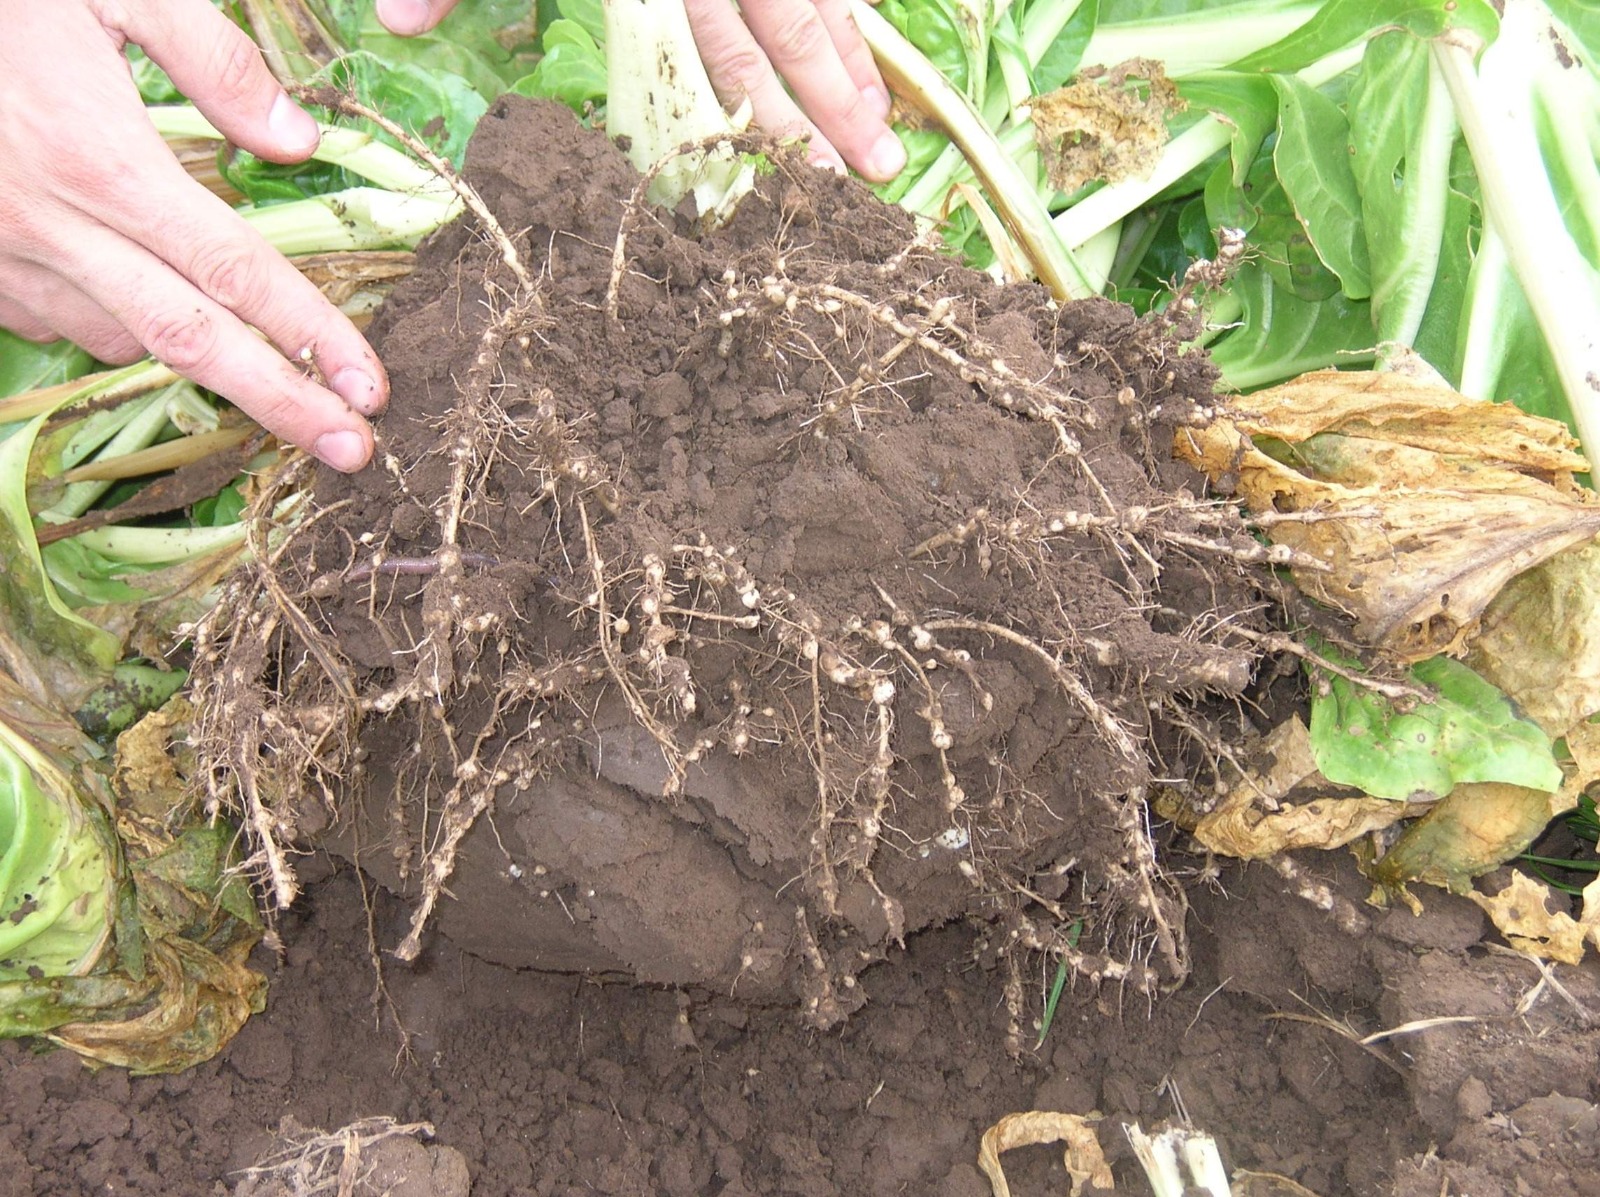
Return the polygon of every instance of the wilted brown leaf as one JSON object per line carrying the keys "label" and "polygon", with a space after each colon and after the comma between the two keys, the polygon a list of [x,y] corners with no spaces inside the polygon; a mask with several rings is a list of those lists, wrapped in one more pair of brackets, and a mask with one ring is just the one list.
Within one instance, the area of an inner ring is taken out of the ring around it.
{"label": "wilted brown leaf", "polygon": [[1590,912],[1587,891],[1584,923],[1580,923],[1563,911],[1551,912],[1547,904],[1552,895],[1547,887],[1519,872],[1513,872],[1510,885],[1492,898],[1474,891],[1466,895],[1488,914],[1491,920],[1512,947],[1538,957],[1576,965],[1582,958],[1585,940],[1596,935],[1597,926],[1589,921]]}
{"label": "wilted brown leaf", "polygon": [[1355,617],[1361,635],[1406,661],[1459,650],[1480,613],[1513,577],[1600,533],[1600,502],[1572,477],[1588,468],[1563,424],[1523,414],[1512,406],[1474,401],[1438,386],[1399,374],[1324,371],[1306,375],[1274,389],[1231,399],[1219,419],[1206,428],[1180,432],[1176,452],[1257,513],[1315,512],[1327,518],[1311,522],[1278,521],[1271,530],[1274,540],[1328,564],[1329,571],[1295,570],[1295,580],[1306,593]]}
{"label": "wilted brown leaf", "polygon": [[1562,735],[1600,709],[1600,543],[1592,541],[1567,550],[1511,580],[1484,612],[1466,660],[1471,667],[1501,689],[1554,738]]}
{"label": "wilted brown leaf", "polygon": [[1099,1114],[1080,1115],[1045,1111],[1030,1111],[1005,1115],[982,1136],[978,1161],[979,1166],[989,1180],[995,1197],[1010,1197],[1010,1189],[999,1161],[999,1154],[1016,1147],[1059,1142],[1065,1142],[1065,1166],[1071,1179],[1071,1195],[1076,1197],[1089,1182],[1103,1190],[1114,1189],[1114,1180],[1091,1124],[1099,1119]]}
{"label": "wilted brown leaf", "polygon": [[1081,71],[1073,83],[1030,100],[1035,136],[1052,187],[1069,194],[1097,179],[1114,183],[1132,177],[1147,177],[1169,139],[1166,118],[1188,107],[1158,61],[1135,57],[1110,68],[1094,67]]}

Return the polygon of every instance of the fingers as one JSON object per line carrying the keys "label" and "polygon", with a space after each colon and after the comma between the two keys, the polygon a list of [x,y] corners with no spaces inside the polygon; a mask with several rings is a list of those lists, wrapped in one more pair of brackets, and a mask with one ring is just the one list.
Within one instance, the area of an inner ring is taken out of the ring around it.
{"label": "fingers", "polygon": [[412,36],[432,30],[455,6],[458,0],[377,0],[376,11],[380,21],[390,32],[403,36]]}
{"label": "fingers", "polygon": [[36,342],[47,342],[59,339],[57,334],[48,325],[36,318],[28,308],[0,294],[0,328],[9,331],[26,340]]}
{"label": "fingers", "polygon": [[735,108],[748,99],[756,125],[778,136],[812,136],[811,151],[814,162],[841,171],[845,163],[829,143],[818,139],[815,128],[784,88],[769,60],[729,0],[686,0],[686,9],[703,64],[720,100],[729,108]]}
{"label": "fingers", "polygon": [[[686,0],[686,7],[704,66],[725,105],[735,106],[748,97],[757,125],[780,135],[810,135],[813,161],[841,170],[845,162],[873,181],[886,181],[902,170],[906,159],[903,147],[886,122],[890,107],[889,94],[843,0],[746,0],[740,10],[727,0]],[[779,77],[793,89],[792,98]]]}
{"label": "fingers", "polygon": [[[840,0],[829,9],[830,18],[809,0],[745,0],[742,17],[777,73],[787,80],[804,111],[850,165],[870,179],[884,182],[897,174],[907,161],[902,144],[885,122],[887,92],[868,100],[842,56],[849,53],[857,71],[864,70],[852,45],[861,41]],[[846,40],[842,48],[836,40],[840,36]]]}
{"label": "fingers", "polygon": [[[296,360],[306,349],[331,386],[355,411],[372,416],[385,405],[388,391],[386,374],[373,351],[356,327],[289,263],[223,203],[208,194],[194,195],[178,216],[153,227],[143,206],[159,207],[162,188],[153,186],[131,214],[107,221],[121,231],[144,230],[143,243],[212,300],[262,332],[285,356]],[[173,189],[188,185],[187,177],[173,181]]]}
{"label": "fingers", "polygon": [[891,97],[870,50],[860,33],[850,12],[848,0],[815,0],[816,7],[852,81],[863,96],[870,111],[881,120],[887,120],[891,110]]}
{"label": "fingers", "polygon": [[145,350],[122,326],[81,291],[46,268],[15,261],[0,271],[0,323],[31,340],[46,341],[64,338],[73,341],[99,361],[122,365],[142,357]]}
{"label": "fingers", "polygon": [[320,136],[316,121],[288,96],[268,70],[259,50],[247,35],[207,0],[169,0],[165,3],[127,5],[120,32],[137,44],[172,77],[174,84],[232,141],[260,157],[276,162],[302,162],[317,146]]}
{"label": "fingers", "polygon": [[225,396],[280,438],[310,450],[328,465],[347,472],[361,468],[371,458],[371,428],[339,395],[318,384],[252,332],[236,315],[197,290],[174,269],[143,248],[105,228],[88,226],[75,230],[83,261],[95,264],[93,270],[71,280],[137,339],[144,349],[182,375]]}

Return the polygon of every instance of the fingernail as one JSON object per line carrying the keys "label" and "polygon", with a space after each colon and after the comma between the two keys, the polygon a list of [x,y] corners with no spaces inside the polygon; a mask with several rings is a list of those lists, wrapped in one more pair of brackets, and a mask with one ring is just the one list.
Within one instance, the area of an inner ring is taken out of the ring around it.
{"label": "fingernail", "polygon": [[808,156],[808,161],[812,166],[829,171],[838,175],[843,175],[847,173],[846,167],[842,160],[831,149],[826,151],[818,150],[812,150]]}
{"label": "fingernail", "polygon": [[325,434],[316,440],[313,450],[315,456],[329,466],[342,472],[352,473],[360,469],[366,464],[369,454],[364,438],[355,431],[343,430]]}
{"label": "fingernail", "polygon": [[383,401],[377,382],[364,370],[354,367],[346,367],[337,371],[330,380],[330,388],[344,400],[351,408],[364,415],[372,415],[382,407]]}
{"label": "fingernail", "polygon": [[410,36],[424,32],[431,27],[432,17],[431,7],[427,0],[379,0],[378,13],[380,20],[391,32],[404,36]]}
{"label": "fingernail", "polygon": [[268,116],[268,129],[277,144],[287,153],[308,154],[315,149],[320,139],[320,132],[316,121],[285,93],[280,93],[275,100]]}
{"label": "fingernail", "polygon": [[892,132],[886,130],[873,145],[866,155],[866,173],[876,181],[886,181],[894,177],[906,164],[907,159],[906,152],[898,137]]}
{"label": "fingernail", "polygon": [[892,107],[891,97],[888,92],[882,85],[872,84],[862,89],[862,96],[869,109],[880,119],[887,119]]}

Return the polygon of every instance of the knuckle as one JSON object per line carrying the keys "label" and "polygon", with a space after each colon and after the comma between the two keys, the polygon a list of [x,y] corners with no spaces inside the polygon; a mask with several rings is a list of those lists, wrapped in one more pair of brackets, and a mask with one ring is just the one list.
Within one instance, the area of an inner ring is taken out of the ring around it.
{"label": "knuckle", "polygon": [[224,99],[240,99],[257,90],[265,74],[264,62],[256,46],[235,29],[230,35],[220,38],[213,50],[214,57],[209,74],[214,86]]}
{"label": "knuckle", "polygon": [[824,24],[815,8],[806,5],[791,8],[775,21],[768,40],[768,50],[775,57],[786,61],[809,60],[826,51],[832,43]]}
{"label": "knuckle", "polygon": [[239,312],[250,310],[264,297],[262,273],[254,258],[237,247],[223,245],[203,251],[194,261],[190,278],[200,289],[230,311]]}
{"label": "knuckle", "polygon": [[188,376],[202,371],[214,361],[217,350],[218,331],[214,320],[203,310],[196,308],[182,311],[155,312],[145,316],[138,331],[138,339],[152,355],[179,373]]}
{"label": "knuckle", "polygon": [[707,72],[724,88],[741,96],[752,92],[760,82],[767,67],[766,60],[757,46],[752,43],[736,43],[716,48],[715,52],[708,55]]}

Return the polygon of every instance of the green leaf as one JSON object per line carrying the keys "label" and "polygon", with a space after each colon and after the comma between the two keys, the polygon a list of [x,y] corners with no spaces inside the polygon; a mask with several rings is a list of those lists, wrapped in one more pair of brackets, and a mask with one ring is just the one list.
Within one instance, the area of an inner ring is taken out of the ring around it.
{"label": "green leaf", "polygon": [[603,46],[605,41],[604,13],[601,0],[557,0],[557,9],[561,17],[575,22],[588,32],[592,40],[599,46]]}
{"label": "green leaf", "polygon": [[7,397],[74,379],[93,370],[94,361],[85,351],[65,340],[39,344],[24,339],[4,329],[0,329],[0,397]]}
{"label": "green leaf", "polygon": [[1390,29],[1402,29],[1427,40],[1453,29],[1467,30],[1490,42],[1498,32],[1498,16],[1488,0],[1330,0],[1303,26],[1277,42],[1234,63],[1232,69],[1264,72],[1299,71],[1324,57]]}
{"label": "green leaf", "polygon": [[[1452,177],[1447,189],[1440,243],[1440,253],[1425,311],[1413,341],[1413,348],[1454,386],[1459,388],[1461,380],[1457,343],[1466,303],[1478,214],[1477,204],[1461,187],[1471,184],[1470,157],[1463,142],[1457,142],[1452,153]],[[1456,184],[1462,170],[1468,175],[1462,185]]]}
{"label": "green leaf", "polygon": [[1457,136],[1448,93],[1432,61],[1427,44],[1403,32],[1392,32],[1371,40],[1350,93],[1349,112],[1354,175],[1361,199],[1361,222],[1370,257],[1373,310],[1378,340],[1414,344],[1425,315],[1440,263],[1449,203],[1452,148]]}
{"label": "green leaf", "polygon": [[1224,386],[1244,390],[1269,385],[1311,370],[1369,363],[1375,355],[1369,305],[1337,294],[1321,302],[1302,300],[1257,262],[1246,262],[1239,270],[1228,292],[1242,305],[1239,327],[1210,346],[1211,359],[1221,372]]}
{"label": "green leaf", "polygon": [[605,98],[607,86],[606,64],[603,52],[586,27],[573,20],[560,18],[551,23],[544,36],[545,54],[533,72],[512,84],[509,90],[520,95],[559,100],[581,114],[587,104],[597,103]]}
{"label": "green leaf", "polygon": [[1225,161],[1215,167],[1204,191],[1207,218],[1211,228],[1234,228],[1248,233],[1251,251],[1276,282],[1302,300],[1322,301],[1340,292],[1340,280],[1323,263],[1290,202],[1269,157],[1257,161],[1242,188],[1233,186],[1230,166]]}
{"label": "green leaf", "polygon": [[945,0],[884,0],[877,10],[893,25],[958,89],[967,94],[972,78],[967,49],[954,7]]}
{"label": "green leaf", "polygon": [[1278,93],[1270,79],[1229,72],[1216,72],[1187,78],[1180,83],[1180,92],[1192,107],[1210,111],[1231,128],[1230,149],[1233,183],[1242,186],[1266,139],[1278,125]]}
{"label": "green leaf", "polygon": [[[460,166],[468,139],[487,108],[487,99],[457,73],[406,62],[392,62],[363,50],[341,58],[329,68],[335,85],[351,89],[365,103],[378,110],[456,165]],[[369,128],[388,144],[394,144],[387,134]]]}
{"label": "green leaf", "polygon": [[1061,87],[1076,74],[1086,48],[1098,22],[1100,6],[1099,0],[1084,0],[1034,67],[1032,73],[1036,93],[1041,94]]}
{"label": "green leaf", "polygon": [[435,29],[414,37],[398,37],[388,32],[378,20],[372,0],[334,0],[328,5],[344,44],[395,64],[410,64],[461,77],[487,101],[502,92],[511,82],[528,74],[537,62],[535,17],[530,0],[469,0],[456,6]]}
{"label": "green leaf", "polygon": [[202,527],[216,527],[231,526],[240,522],[247,505],[240,482],[236,480],[217,494],[195,503],[190,511],[194,525]]}
{"label": "green leaf", "polygon": [[1350,129],[1348,120],[1333,102],[1294,76],[1273,76],[1273,83],[1279,94],[1279,133],[1273,156],[1278,177],[1319,257],[1340,279],[1344,294],[1351,299],[1366,299],[1371,293],[1370,260],[1361,220],[1361,200],[1351,168]]}
{"label": "green leaf", "polygon": [[1550,738],[1533,722],[1519,716],[1505,695],[1462,663],[1437,656],[1413,666],[1411,676],[1438,691],[1439,698],[1403,713],[1389,700],[1347,680],[1319,670],[1311,710],[1310,741],[1319,771],[1333,783],[1354,786],[1375,797],[1400,800],[1416,797],[1443,797],[1462,782],[1502,782],[1550,792],[1560,787],[1563,778]]}

